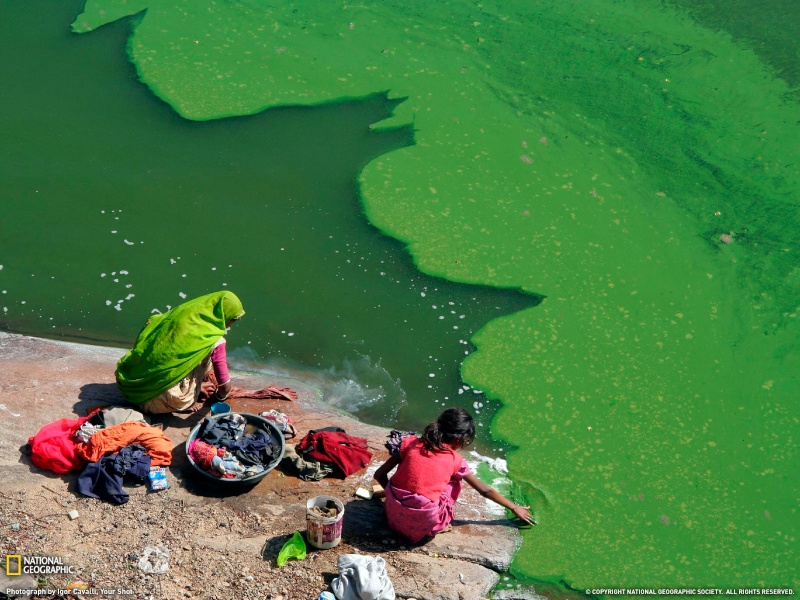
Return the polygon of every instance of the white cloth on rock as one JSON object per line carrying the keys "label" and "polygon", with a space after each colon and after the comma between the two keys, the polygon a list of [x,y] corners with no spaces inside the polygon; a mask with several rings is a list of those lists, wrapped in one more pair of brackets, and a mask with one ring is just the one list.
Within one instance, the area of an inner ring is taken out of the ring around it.
{"label": "white cloth on rock", "polygon": [[386,571],[386,564],[383,558],[366,556],[355,554],[345,554],[338,557],[338,568],[339,576],[331,582],[331,587],[338,600],[395,600],[395,591]]}

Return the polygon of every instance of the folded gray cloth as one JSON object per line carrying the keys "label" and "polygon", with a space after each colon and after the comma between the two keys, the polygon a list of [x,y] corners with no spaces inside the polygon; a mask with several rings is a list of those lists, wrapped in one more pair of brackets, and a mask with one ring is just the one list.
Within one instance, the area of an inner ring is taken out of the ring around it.
{"label": "folded gray cloth", "polygon": [[338,568],[339,576],[331,582],[331,587],[338,600],[395,600],[395,592],[386,572],[386,564],[383,558],[366,556],[355,554],[345,554],[338,557]]}
{"label": "folded gray cloth", "polygon": [[306,481],[318,481],[333,473],[332,467],[328,464],[312,459],[307,459],[301,456],[296,452],[295,445],[285,445],[284,457],[280,463],[282,467]]}
{"label": "folded gray cloth", "polygon": [[145,415],[138,411],[127,407],[111,407],[101,411],[103,416],[103,421],[106,428],[125,422],[141,422],[149,425],[149,419]]}

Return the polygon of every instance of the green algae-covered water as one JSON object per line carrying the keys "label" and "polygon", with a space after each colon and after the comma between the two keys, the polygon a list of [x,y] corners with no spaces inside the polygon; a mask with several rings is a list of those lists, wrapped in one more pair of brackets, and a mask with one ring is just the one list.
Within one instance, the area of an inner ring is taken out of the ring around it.
{"label": "green algae-covered water", "polygon": [[[90,0],[85,6],[47,5],[56,14],[32,44],[30,10],[14,2],[5,10],[3,43],[41,59],[11,63],[19,91],[3,113],[7,154],[2,162],[15,209],[3,223],[2,283],[8,328],[126,341],[149,309],[225,285],[242,294],[249,315],[235,334],[242,360],[258,361],[270,356],[332,372],[344,399],[366,366],[366,416],[421,427],[444,402],[498,410],[490,434],[510,444],[510,473],[538,517],[514,563],[516,576],[586,590],[621,587],[798,587],[798,381],[799,195],[798,14],[791,2],[717,3],[594,0],[582,2],[225,3]],[[395,242],[371,228],[367,221],[406,246],[412,265]],[[44,257],[29,251],[46,241],[53,250]]]}

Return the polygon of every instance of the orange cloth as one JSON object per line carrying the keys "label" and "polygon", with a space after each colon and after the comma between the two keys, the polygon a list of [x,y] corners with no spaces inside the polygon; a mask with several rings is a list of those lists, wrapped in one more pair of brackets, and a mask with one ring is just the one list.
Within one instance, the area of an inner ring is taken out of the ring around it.
{"label": "orange cloth", "polygon": [[144,447],[151,458],[151,466],[171,465],[172,447],[171,441],[164,434],[162,430],[140,422],[125,422],[99,431],[91,436],[88,442],[78,444],[77,454],[90,462],[98,462],[105,454],[117,452],[124,447],[133,444],[138,444]]}

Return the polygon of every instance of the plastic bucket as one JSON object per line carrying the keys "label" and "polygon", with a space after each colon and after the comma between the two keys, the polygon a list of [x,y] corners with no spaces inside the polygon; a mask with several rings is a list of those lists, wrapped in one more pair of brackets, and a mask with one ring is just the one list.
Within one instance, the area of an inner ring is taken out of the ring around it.
{"label": "plastic bucket", "polygon": [[224,402],[217,402],[212,404],[210,408],[212,414],[215,415],[231,412],[231,406]]}
{"label": "plastic bucket", "polygon": [[[344,510],[344,505],[336,498],[328,496],[319,496],[308,500],[306,517],[307,533],[308,542],[313,546],[320,549],[328,549],[337,546],[341,540]],[[313,507],[326,508],[333,503],[338,511],[336,517],[325,517],[312,511]]]}

